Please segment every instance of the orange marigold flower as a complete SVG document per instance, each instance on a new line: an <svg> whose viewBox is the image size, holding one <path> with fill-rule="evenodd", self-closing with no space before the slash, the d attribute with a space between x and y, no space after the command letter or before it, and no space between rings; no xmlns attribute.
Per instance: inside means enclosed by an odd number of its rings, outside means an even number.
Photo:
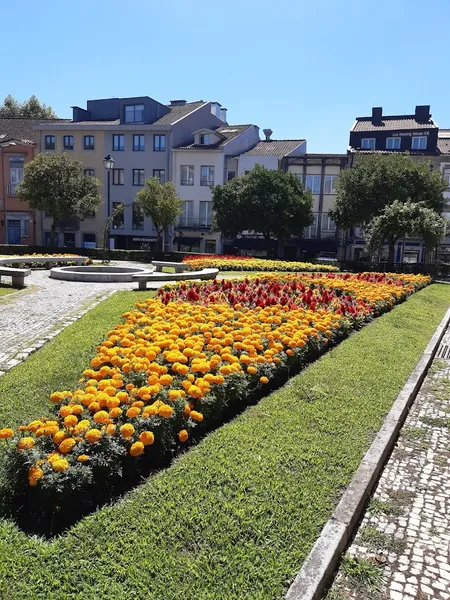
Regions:
<svg viewBox="0 0 450 600"><path fill-rule="evenodd" d="M93 443L97 442L101 439L102 435L101 431L97 429L91 429L86 432L84 437L89 443Z"/></svg>
<svg viewBox="0 0 450 600"><path fill-rule="evenodd" d="M106 430L109 435L113 435L116 431L116 425L114 424L108 424L106 428Z"/></svg>
<svg viewBox="0 0 450 600"><path fill-rule="evenodd" d="M193 410L190 413L190 417L194 420L198 422L204 421L203 420L203 414Z"/></svg>
<svg viewBox="0 0 450 600"><path fill-rule="evenodd" d="M186 404L183 411L184 415L186 415L186 416L190 414L191 410L191 408L189 404Z"/></svg>
<svg viewBox="0 0 450 600"><path fill-rule="evenodd" d="M55 444L58 445L64 440L68 437L67 436L66 432L62 431L58 431L58 432L54 434L52 439Z"/></svg>
<svg viewBox="0 0 450 600"><path fill-rule="evenodd" d="M248 366L247 368L247 372L251 374L256 374L257 372L257 371L256 367L252 366Z"/></svg>
<svg viewBox="0 0 450 600"><path fill-rule="evenodd" d="M133 406L127 410L126 414L129 418L133 418L137 417L140 413L140 408L135 406Z"/></svg>
<svg viewBox="0 0 450 600"><path fill-rule="evenodd" d="M135 457L140 455L143 453L144 449L144 445L142 442L138 441L134 443L133 443L130 449L130 454Z"/></svg>
<svg viewBox="0 0 450 600"><path fill-rule="evenodd" d="M120 405L121 401L118 397L113 397L109 399L108 399L106 403L106 406L110 409L112 409L117 407Z"/></svg>
<svg viewBox="0 0 450 600"><path fill-rule="evenodd" d="M6 439L11 437L15 434L14 433L13 429L9 428L3 428L1 429L0 430L0 439Z"/></svg>
<svg viewBox="0 0 450 600"><path fill-rule="evenodd" d="M173 411L172 407L166 404L162 404L159 408L158 411L159 415L163 417L169 418L172 416L173 412Z"/></svg>
<svg viewBox="0 0 450 600"><path fill-rule="evenodd" d="M30 468L28 472L28 481L30 486L36 486L39 481L43 476L44 475L44 471L42 469L35 465Z"/></svg>
<svg viewBox="0 0 450 600"><path fill-rule="evenodd" d="M20 440L19 441L17 445L18 449L31 449L35 445L35 441L34 438L30 437L25 437Z"/></svg>
<svg viewBox="0 0 450 600"><path fill-rule="evenodd" d="M58 447L59 452L64 455L68 453L72 450L76 443L75 439L71 438L67 438L60 443Z"/></svg>
<svg viewBox="0 0 450 600"><path fill-rule="evenodd" d="M261 378L260 376L260 381L262 384L266 384L270 381L269 380L267 377L263 376Z"/></svg>
<svg viewBox="0 0 450 600"><path fill-rule="evenodd" d="M67 460L63 458L58 458L52 462L52 466L53 470L57 472L61 472L66 470L69 468L69 464Z"/></svg>
<svg viewBox="0 0 450 600"><path fill-rule="evenodd" d="M107 424L109 421L109 415L107 411L102 410L97 412L96 412L93 417L94 422L102 424Z"/></svg>
<svg viewBox="0 0 450 600"><path fill-rule="evenodd" d="M178 437L180 441L181 442L186 442L189 436L187 430L183 429L178 433Z"/></svg>
<svg viewBox="0 0 450 600"><path fill-rule="evenodd" d="M50 397L51 402L56 403L61 402L64 396L63 395L61 392L55 392L51 394Z"/></svg>
<svg viewBox="0 0 450 600"><path fill-rule="evenodd" d="M153 432L149 431L145 431L140 434L139 439L144 445L152 445L154 442L154 436Z"/></svg>
<svg viewBox="0 0 450 600"><path fill-rule="evenodd" d="M109 412L109 416L112 418L116 418L120 417L123 413L123 411L121 408L117 407L116 408L112 408Z"/></svg>
<svg viewBox="0 0 450 600"><path fill-rule="evenodd" d="M80 404L75 404L71 406L73 416L74 415L78 415L82 414L83 410L84 410L82 405Z"/></svg>
<svg viewBox="0 0 450 600"><path fill-rule="evenodd" d="M78 418L74 415L70 414L64 418L64 424L67 428L76 426L78 422Z"/></svg>
<svg viewBox="0 0 450 600"><path fill-rule="evenodd" d="M128 439L132 436L135 430L135 429L132 424L126 423L120 427L120 432L124 438Z"/></svg>
<svg viewBox="0 0 450 600"><path fill-rule="evenodd" d="M78 462L85 462L89 460L89 456L85 454L81 455L79 455L77 459Z"/></svg>
<svg viewBox="0 0 450 600"><path fill-rule="evenodd" d="M72 407L69 405L65 405L60 408L59 413L62 418L64 418L72 414Z"/></svg>

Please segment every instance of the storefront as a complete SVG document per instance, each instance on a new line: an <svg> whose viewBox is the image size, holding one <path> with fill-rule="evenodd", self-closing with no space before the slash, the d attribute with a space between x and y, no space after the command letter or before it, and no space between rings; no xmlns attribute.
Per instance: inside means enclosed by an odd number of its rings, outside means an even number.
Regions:
<svg viewBox="0 0 450 600"><path fill-rule="evenodd" d="M144 236L120 235L112 235L111 238L111 248L127 250L157 250L158 237Z"/></svg>

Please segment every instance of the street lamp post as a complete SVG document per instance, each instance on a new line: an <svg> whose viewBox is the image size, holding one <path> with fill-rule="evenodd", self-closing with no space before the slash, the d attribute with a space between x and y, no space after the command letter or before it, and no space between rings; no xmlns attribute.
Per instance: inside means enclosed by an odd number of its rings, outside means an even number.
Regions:
<svg viewBox="0 0 450 600"><path fill-rule="evenodd" d="M110 175L111 171L114 167L115 160L114 160L109 153L104 159L104 166L107 172L107 216L109 220L111 213L110 190Z"/></svg>

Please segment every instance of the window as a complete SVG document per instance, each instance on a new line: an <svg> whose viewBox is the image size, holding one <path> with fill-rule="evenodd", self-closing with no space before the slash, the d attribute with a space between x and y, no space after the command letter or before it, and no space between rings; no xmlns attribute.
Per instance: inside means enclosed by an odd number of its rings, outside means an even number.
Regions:
<svg viewBox="0 0 450 600"><path fill-rule="evenodd" d="M91 210L86 213L85 212L84 218L91 219L95 218L96 213L95 210Z"/></svg>
<svg viewBox="0 0 450 600"><path fill-rule="evenodd" d="M201 166L201 170L200 183L201 186L214 186L214 182L215 168L214 166Z"/></svg>
<svg viewBox="0 0 450 600"><path fill-rule="evenodd" d="M320 175L307 175L305 179L305 190L310 191L314 194L320 194L321 180L321 179Z"/></svg>
<svg viewBox="0 0 450 600"><path fill-rule="evenodd" d="M135 230L143 230L144 228L144 215L142 207L140 204L135 202L134 204L133 202L133 212L132 229Z"/></svg>
<svg viewBox="0 0 450 600"><path fill-rule="evenodd" d="M161 134L163 135L154 135L153 138L153 150L156 151L165 151L165 142L166 138L165 134Z"/></svg>
<svg viewBox="0 0 450 600"><path fill-rule="evenodd" d="M443 178L446 183L447 183L447 188L450 188L450 168L446 168L443 173Z"/></svg>
<svg viewBox="0 0 450 600"><path fill-rule="evenodd" d="M64 243L63 241L63 246L66 247L74 248L75 246L75 233L71 232L64 232L63 237Z"/></svg>
<svg viewBox="0 0 450 600"><path fill-rule="evenodd" d="M94 140L94 136L88 135L86 136L84 136L84 149L87 150L94 150L95 146Z"/></svg>
<svg viewBox="0 0 450 600"><path fill-rule="evenodd" d="M185 201L183 205L183 212L180 218L179 225L182 227L193 227L194 201Z"/></svg>
<svg viewBox="0 0 450 600"><path fill-rule="evenodd" d="M28 236L29 234L29 219L22 219L21 223L22 227L22 235L24 236Z"/></svg>
<svg viewBox="0 0 450 600"><path fill-rule="evenodd" d="M375 149L376 145L376 141L375 138L363 138L361 141L361 148L363 149L370 150Z"/></svg>
<svg viewBox="0 0 450 600"><path fill-rule="evenodd" d="M24 175L24 157L20 156L12 156L9 158L10 174L10 184L16 184L20 183L23 179Z"/></svg>
<svg viewBox="0 0 450 600"><path fill-rule="evenodd" d="M205 251L206 253L215 254L216 252L216 241L214 240L206 240L205 243Z"/></svg>
<svg viewBox="0 0 450 600"><path fill-rule="evenodd" d="M314 213L312 214L313 218L313 223L309 227L304 230L304 237L308 239L312 239L317 238L318 220L318 213Z"/></svg>
<svg viewBox="0 0 450 600"><path fill-rule="evenodd" d="M336 192L335 186L337 181L338 177L337 175L325 175L324 180L324 194L335 194Z"/></svg>
<svg viewBox="0 0 450 600"><path fill-rule="evenodd" d="M414 150L425 150L427 146L427 137L423 136L417 136L412 138L412 144L411 148Z"/></svg>
<svg viewBox="0 0 450 600"><path fill-rule="evenodd" d="M181 185L187 185L191 186L194 185L194 166L181 165L181 177L180 181Z"/></svg>
<svg viewBox="0 0 450 600"><path fill-rule="evenodd" d="M58 236L59 238L58 232L54 232L53 239L52 238L52 232L48 231L44 231L44 245L47 246L51 246L58 247L59 243Z"/></svg>
<svg viewBox="0 0 450 600"><path fill-rule="evenodd" d="M153 177L157 177L159 180L161 184L165 183L165 170L163 169L154 169L153 172Z"/></svg>
<svg viewBox="0 0 450 600"><path fill-rule="evenodd" d="M74 148L74 137L71 135L64 135L63 138L63 149L66 150L73 150Z"/></svg>
<svg viewBox="0 0 450 600"><path fill-rule="evenodd" d="M88 176L95 177L95 170L90 168L88 168L84 170L84 175Z"/></svg>
<svg viewBox="0 0 450 600"><path fill-rule="evenodd" d="M144 151L145 149L145 135L135 134L133 136L133 151Z"/></svg>
<svg viewBox="0 0 450 600"><path fill-rule="evenodd" d="M210 134L200 134L199 137L199 143L202 145L209 145L210 143Z"/></svg>
<svg viewBox="0 0 450 600"><path fill-rule="evenodd" d="M399 150L401 147L401 139L400 137L394 138L391 137L386 139L386 149L391 150Z"/></svg>
<svg viewBox="0 0 450 600"><path fill-rule="evenodd" d="M56 146L56 139L54 135L46 135L45 137L44 148L47 150L55 150Z"/></svg>
<svg viewBox="0 0 450 600"><path fill-rule="evenodd" d="M236 177L236 173L235 170L228 170L227 173L227 181L229 181L235 178Z"/></svg>
<svg viewBox="0 0 450 600"><path fill-rule="evenodd" d="M336 225L334 221L329 217L327 213L323 213L322 216L321 230L325 237L329 236L331 233L334 237L334 235L336 231Z"/></svg>
<svg viewBox="0 0 450 600"><path fill-rule="evenodd" d="M131 105L125 106L125 122L128 123L139 122L143 122L144 118L144 107L143 103L138 105Z"/></svg>
<svg viewBox="0 0 450 600"><path fill-rule="evenodd" d="M112 169L112 175L113 175L112 179L112 184L115 185L124 185L124 169Z"/></svg>
<svg viewBox="0 0 450 600"><path fill-rule="evenodd" d="M144 169L133 169L133 186L143 186L144 184Z"/></svg>
<svg viewBox="0 0 450 600"><path fill-rule="evenodd" d="M208 201L200 201L200 210L199 214L200 218L200 224L199 222L200 227L211 227L212 223L212 202Z"/></svg>
<svg viewBox="0 0 450 600"><path fill-rule="evenodd" d="M123 229L124 225L124 212L123 210L120 212L114 217L112 227L114 229ZM113 212L119 207L121 203L119 202L113 202L112 205Z"/></svg>
<svg viewBox="0 0 450 600"><path fill-rule="evenodd" d="M83 246L86 248L95 248L96 246L96 234L94 233L84 233L83 236Z"/></svg>
<svg viewBox="0 0 450 600"><path fill-rule="evenodd" d="M124 135L122 134L113 134L113 142L112 147L113 145L113 151L123 151L124 149Z"/></svg>

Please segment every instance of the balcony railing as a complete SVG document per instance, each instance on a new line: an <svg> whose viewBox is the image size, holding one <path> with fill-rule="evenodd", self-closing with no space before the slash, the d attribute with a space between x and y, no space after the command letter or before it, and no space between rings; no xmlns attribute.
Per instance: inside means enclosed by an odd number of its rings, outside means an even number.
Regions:
<svg viewBox="0 0 450 600"><path fill-rule="evenodd" d="M11 184L7 184L7 195L12 196L16 196L16 192L17 186L20 184L15 184L9 183Z"/></svg>
<svg viewBox="0 0 450 600"><path fill-rule="evenodd" d="M207 230L212 228L212 223L207 221L200 221L188 218L186 219L179 220L175 226L175 228L180 229L203 229Z"/></svg>

